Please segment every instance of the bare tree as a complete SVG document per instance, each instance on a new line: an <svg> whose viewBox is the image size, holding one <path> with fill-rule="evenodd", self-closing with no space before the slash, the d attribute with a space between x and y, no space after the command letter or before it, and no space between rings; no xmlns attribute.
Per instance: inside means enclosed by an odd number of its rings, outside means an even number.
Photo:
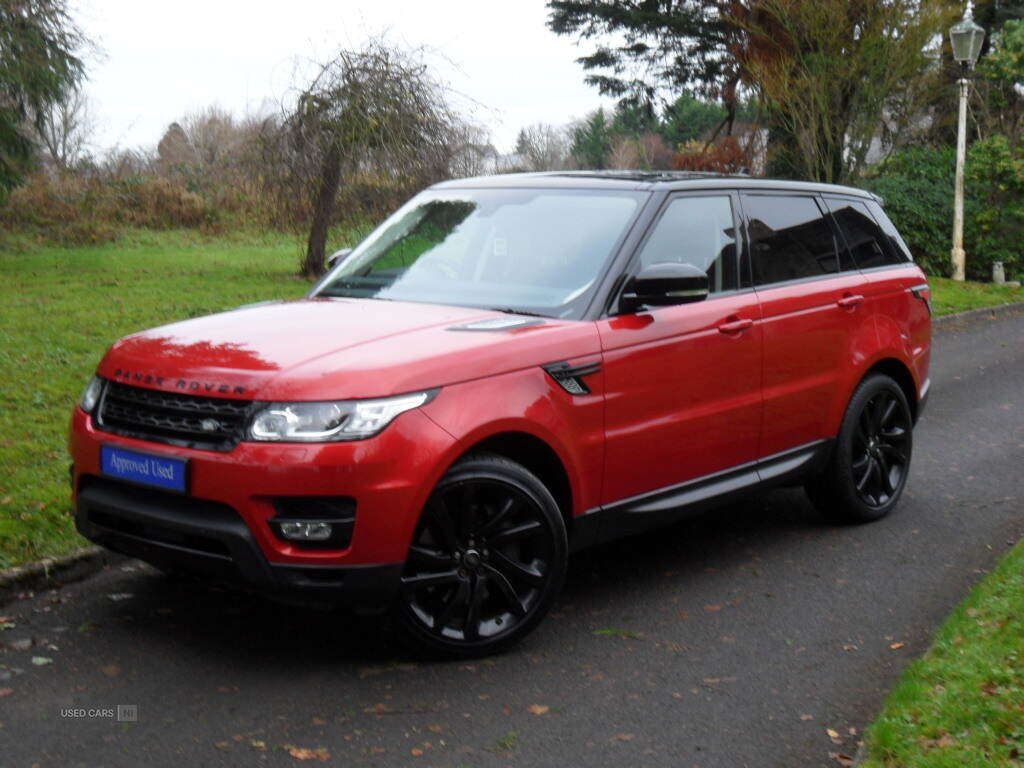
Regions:
<svg viewBox="0 0 1024 768"><path fill-rule="evenodd" d="M186 115L180 122L183 131L195 154L197 164L206 167L213 167L225 164L237 158L242 152L249 135L244 122L239 120L231 113L216 105L212 105Z"/></svg>
<svg viewBox="0 0 1024 768"><path fill-rule="evenodd" d="M615 169L666 170L672 167L672 151L661 136L651 133L638 136L623 135L616 138L613 142L607 161L607 167Z"/></svg>
<svg viewBox="0 0 1024 768"><path fill-rule="evenodd" d="M570 167L571 142L568 129L545 123L537 123L521 129L517 139L516 152L520 157L520 163L527 171L540 171L561 170Z"/></svg>
<svg viewBox="0 0 1024 768"><path fill-rule="evenodd" d="M489 133L480 126L467 124L455 130L451 141L448 168L449 175L456 178L462 178L482 175L492 171L497 161L498 151L491 142Z"/></svg>
<svg viewBox="0 0 1024 768"><path fill-rule="evenodd" d="M44 160L50 163L59 171L67 171L83 158L94 134L95 124L87 97L79 88L69 92L67 97L49 106L34 125L36 136L45 156Z"/></svg>
<svg viewBox="0 0 1024 768"><path fill-rule="evenodd" d="M447 176L453 138L460 122L449 105L445 88L430 75L418 54L402 51L375 39L359 50L344 50L322 65L313 80L297 94L293 105L285 112L271 149L280 173L274 182L282 194L297 195L311 201L311 218L306 252L301 267L302 274L313 277L324 272L324 250L342 181L371 172L376 178L421 182Z"/></svg>

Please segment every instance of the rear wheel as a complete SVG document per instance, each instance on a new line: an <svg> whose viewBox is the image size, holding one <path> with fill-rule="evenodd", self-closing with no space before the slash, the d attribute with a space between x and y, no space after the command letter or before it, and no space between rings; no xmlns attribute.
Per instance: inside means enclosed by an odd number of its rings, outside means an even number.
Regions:
<svg viewBox="0 0 1024 768"><path fill-rule="evenodd" d="M456 463L441 480L426 504L413 538L402 577L396 619L415 649L436 655L467 658L495 653L509 647L531 631L549 610L563 582L567 558L566 529L556 502L542 482L521 465L497 455L479 453Z"/></svg>
<svg viewBox="0 0 1024 768"><path fill-rule="evenodd" d="M861 523L879 519L889 513L896 505L906 484L912 453L912 416L905 394L894 380L884 374L872 374L860 384L849 403L829 466L823 474L807 483L806 488L811 500L826 518L840 522Z"/></svg>

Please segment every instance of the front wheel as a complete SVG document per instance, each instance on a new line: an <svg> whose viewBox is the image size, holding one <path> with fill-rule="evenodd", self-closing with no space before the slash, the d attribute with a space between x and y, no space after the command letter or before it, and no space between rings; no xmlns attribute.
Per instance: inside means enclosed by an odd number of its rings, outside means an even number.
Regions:
<svg viewBox="0 0 1024 768"><path fill-rule="evenodd" d="M894 508L904 489L909 471L912 453L912 416L905 394L894 380L884 374L872 374L859 385L848 406L829 465L825 472L807 483L806 490L813 503L826 518L839 522L862 523L880 519Z"/></svg>
<svg viewBox="0 0 1024 768"><path fill-rule="evenodd" d="M564 523L554 498L540 480L519 464L500 456L480 453L459 461L445 474L429 498L415 532L401 580L400 596L395 608L395 618L416 651L464 659L503 651L530 632L546 614L561 588L567 561L567 537Z"/></svg>

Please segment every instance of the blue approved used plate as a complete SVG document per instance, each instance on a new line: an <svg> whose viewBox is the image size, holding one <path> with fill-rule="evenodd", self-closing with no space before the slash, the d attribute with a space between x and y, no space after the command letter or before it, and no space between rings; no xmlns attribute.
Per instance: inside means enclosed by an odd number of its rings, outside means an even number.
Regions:
<svg viewBox="0 0 1024 768"><path fill-rule="evenodd" d="M146 485L185 493L187 489L187 460L138 452L104 444L101 448L101 470L104 475Z"/></svg>

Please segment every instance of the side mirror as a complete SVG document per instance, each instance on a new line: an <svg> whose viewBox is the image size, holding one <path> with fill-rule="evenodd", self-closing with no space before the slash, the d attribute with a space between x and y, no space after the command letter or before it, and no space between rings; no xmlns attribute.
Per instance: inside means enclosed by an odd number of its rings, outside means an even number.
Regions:
<svg viewBox="0 0 1024 768"><path fill-rule="evenodd" d="M666 262L653 264L646 267L628 284L622 296L621 307L624 311L634 312L643 306L668 306L702 301L707 298L709 291L709 280L707 274L691 264Z"/></svg>
<svg viewBox="0 0 1024 768"><path fill-rule="evenodd" d="M352 252L353 248L343 248L331 254L327 259L328 268L332 268L345 258Z"/></svg>

